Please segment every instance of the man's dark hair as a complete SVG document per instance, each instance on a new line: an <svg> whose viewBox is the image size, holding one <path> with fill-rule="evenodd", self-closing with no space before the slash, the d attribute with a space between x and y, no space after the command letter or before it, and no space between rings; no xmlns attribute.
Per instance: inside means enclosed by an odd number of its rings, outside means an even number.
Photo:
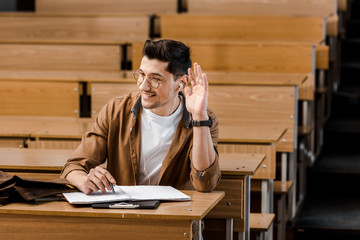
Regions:
<svg viewBox="0 0 360 240"><path fill-rule="evenodd" d="M181 42L167 39L157 41L147 40L144 45L142 55L147 57L150 59L155 59L159 60L163 62L169 62L166 70L172 74L176 77L181 76L187 73L188 68L191 68L192 62L190 58L190 48Z"/></svg>

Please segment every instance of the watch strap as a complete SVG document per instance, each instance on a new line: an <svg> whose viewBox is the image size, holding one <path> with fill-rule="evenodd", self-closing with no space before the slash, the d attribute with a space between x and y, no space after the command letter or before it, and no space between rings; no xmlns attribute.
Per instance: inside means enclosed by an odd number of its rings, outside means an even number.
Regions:
<svg viewBox="0 0 360 240"><path fill-rule="evenodd" d="M207 120L202 121L196 120L192 120L192 126L195 127L199 127L206 126L211 127L212 125L212 120L210 116L209 115L209 119Z"/></svg>

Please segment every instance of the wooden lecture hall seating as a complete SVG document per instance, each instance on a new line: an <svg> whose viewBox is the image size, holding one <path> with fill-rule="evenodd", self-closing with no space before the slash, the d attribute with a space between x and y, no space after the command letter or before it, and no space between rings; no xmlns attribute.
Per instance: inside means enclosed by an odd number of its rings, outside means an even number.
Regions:
<svg viewBox="0 0 360 240"><path fill-rule="evenodd" d="M17 221L41 221L36 227L38 239L44 239L52 227L46 223L56 218L64 229L81 220L91 225L91 229L103 228L100 234L115 228L126 233L125 239L139 239L145 236L155 239L198 239L204 226L204 239L291 239L292 224L305 197L306 167L311 165L321 150L322 129L330 113L331 94L339 82L339 34L342 30L342 21L347 5L346 0L271 0L267 1L229 0L41 0L35 0L35 12L0 12L0 82L0 170L23 177L47 180L58 178L63 165L79 144L83 134L90 130L99 111L110 99L138 90L131 73L140 66L142 46L147 39L176 39L184 42L191 47L192 60L199 63L209 79L208 104L219 120L219 149L222 178L214 193L184 192L194 199L189 203L162 203L157 210L96 211L90 208L75 208L62 201L37 205L18 203L0 207L0 221L9 223L8 229L20 232ZM64 235L58 231L54 239L79 239L87 229L83 224L80 233ZM4 232L9 239L21 239L23 235ZM113 218L125 225L120 229L118 224L110 223ZM108 233L109 239L116 239L116 233ZM145 232L136 231L140 226Z"/></svg>

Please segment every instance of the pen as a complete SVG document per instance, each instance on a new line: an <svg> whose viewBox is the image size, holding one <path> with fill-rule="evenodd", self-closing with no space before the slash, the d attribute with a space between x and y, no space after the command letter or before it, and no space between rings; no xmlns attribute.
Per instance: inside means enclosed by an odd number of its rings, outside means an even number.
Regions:
<svg viewBox="0 0 360 240"><path fill-rule="evenodd" d="M110 184L111 188L113 193L115 193L114 185L111 183Z"/></svg>

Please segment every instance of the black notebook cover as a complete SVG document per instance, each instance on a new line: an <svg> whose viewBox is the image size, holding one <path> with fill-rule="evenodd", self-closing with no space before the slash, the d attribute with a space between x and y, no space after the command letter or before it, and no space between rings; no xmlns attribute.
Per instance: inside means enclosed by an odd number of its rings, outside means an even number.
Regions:
<svg viewBox="0 0 360 240"><path fill-rule="evenodd" d="M159 206L160 202L159 200L150 200L148 201L130 201L114 203L97 203L92 205L93 208L96 209L155 209Z"/></svg>

